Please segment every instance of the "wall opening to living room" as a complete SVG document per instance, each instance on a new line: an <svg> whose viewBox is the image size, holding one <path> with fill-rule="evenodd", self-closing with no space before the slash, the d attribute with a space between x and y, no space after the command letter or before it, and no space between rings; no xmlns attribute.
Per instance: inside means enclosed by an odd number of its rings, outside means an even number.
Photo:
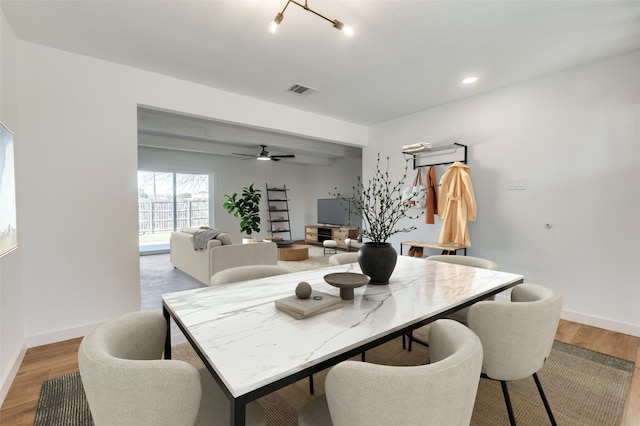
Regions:
<svg viewBox="0 0 640 426"><path fill-rule="evenodd" d="M138 106L138 170L200 174L209 174L211 178L209 196L211 207L209 225L230 234L234 242L239 242L242 236L238 226L238 220L223 209L224 194L232 194L251 184L264 190L266 184L280 186L285 185L289 188L291 229L293 240L304 240L305 225L317 223L316 208L317 199L330 197L337 187L341 193L349 194L362 170L362 147L269 129L252 127L174 111L160 110L146 106ZM255 156L261 150L260 145L267 145L270 155L294 154L295 158L283 158L279 161L256 161ZM259 240L269 235L267 224L268 218L266 213L262 219L266 224L256 236ZM263 197L262 212L268 209L266 197Z"/></svg>

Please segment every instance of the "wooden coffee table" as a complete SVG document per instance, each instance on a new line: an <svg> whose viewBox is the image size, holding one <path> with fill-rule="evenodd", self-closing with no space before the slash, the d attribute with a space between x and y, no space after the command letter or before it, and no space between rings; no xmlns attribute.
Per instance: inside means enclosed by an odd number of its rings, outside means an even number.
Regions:
<svg viewBox="0 0 640 426"><path fill-rule="evenodd" d="M309 256L308 251L308 245L297 245L295 244L290 246L278 248L278 260L285 261L299 261L308 259Z"/></svg>

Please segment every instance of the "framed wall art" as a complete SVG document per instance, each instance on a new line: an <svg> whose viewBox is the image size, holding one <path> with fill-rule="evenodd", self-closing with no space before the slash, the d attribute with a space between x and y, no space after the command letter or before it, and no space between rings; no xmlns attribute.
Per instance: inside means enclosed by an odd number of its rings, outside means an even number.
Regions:
<svg viewBox="0 0 640 426"><path fill-rule="evenodd" d="M14 157L13 134L4 124L0 122L0 258L17 247L16 204L15 178Z"/></svg>

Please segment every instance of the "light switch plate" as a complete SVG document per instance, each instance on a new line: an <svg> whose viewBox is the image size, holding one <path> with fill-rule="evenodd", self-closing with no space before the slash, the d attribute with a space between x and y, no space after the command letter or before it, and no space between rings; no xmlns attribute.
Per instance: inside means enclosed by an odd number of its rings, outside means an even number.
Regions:
<svg viewBox="0 0 640 426"><path fill-rule="evenodd" d="M526 188L526 182L525 178L508 178L507 181L507 190L525 190Z"/></svg>

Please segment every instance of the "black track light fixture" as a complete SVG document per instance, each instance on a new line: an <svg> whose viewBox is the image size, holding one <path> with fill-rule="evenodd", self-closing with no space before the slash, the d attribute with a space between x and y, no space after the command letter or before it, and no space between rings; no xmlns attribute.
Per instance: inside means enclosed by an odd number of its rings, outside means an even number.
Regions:
<svg viewBox="0 0 640 426"><path fill-rule="evenodd" d="M346 25L340 21L336 19L332 20L317 12L311 9L308 5L308 1L305 0L304 4L294 0L288 0L281 12L278 13L269 27L269 31L273 34L276 34L282 21L284 17L284 13L290 3L297 5L306 10L314 14L331 23L333 27L343 32L346 36L351 37L354 32L352 27Z"/></svg>

